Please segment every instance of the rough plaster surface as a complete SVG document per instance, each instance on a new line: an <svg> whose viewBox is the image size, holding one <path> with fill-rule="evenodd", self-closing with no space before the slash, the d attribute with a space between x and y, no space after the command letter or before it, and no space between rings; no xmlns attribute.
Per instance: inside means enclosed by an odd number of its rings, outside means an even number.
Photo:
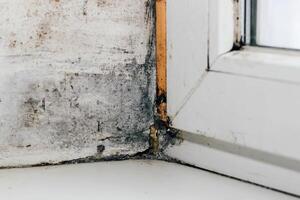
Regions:
<svg viewBox="0 0 300 200"><path fill-rule="evenodd" d="M153 109L155 90L154 82L155 74L153 47L153 29L153 0L13 0L0 0L0 82L0 167L38 164L43 163L54 163L92 156L101 157L124 155L132 155L148 149L148 129L153 119Z"/></svg>

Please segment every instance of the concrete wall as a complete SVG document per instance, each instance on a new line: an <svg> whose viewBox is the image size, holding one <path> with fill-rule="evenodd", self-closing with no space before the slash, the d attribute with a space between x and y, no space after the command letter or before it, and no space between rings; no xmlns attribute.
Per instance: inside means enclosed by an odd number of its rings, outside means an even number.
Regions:
<svg viewBox="0 0 300 200"><path fill-rule="evenodd" d="M155 90L154 33L153 0L4 0L0 0L0 162L0 167L27 165L46 163L53 163L87 157L94 157L101 158L114 156L131 155L144 151L148 148L148 128L152 124Z"/></svg>

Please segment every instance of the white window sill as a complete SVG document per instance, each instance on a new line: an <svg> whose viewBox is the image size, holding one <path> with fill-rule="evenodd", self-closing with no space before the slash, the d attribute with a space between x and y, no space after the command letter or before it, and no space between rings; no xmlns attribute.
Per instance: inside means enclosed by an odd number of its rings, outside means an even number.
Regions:
<svg viewBox="0 0 300 200"><path fill-rule="evenodd" d="M223 199L238 200L242 199L271 200L291 200L295 198L273 191L218 175L185 166L158 161L123 161L121 162L107 162L87 164L70 165L47 167L1 170L0 173L0 191L2 199L17 200L21 199L24 200L90 200L101 199L106 200L121 199L135 200L153 199L170 199L175 200L190 199L200 199L219 200Z"/></svg>
<svg viewBox="0 0 300 200"><path fill-rule="evenodd" d="M212 71L222 72L237 75L276 81L284 82L294 84L300 84L300 51L295 51L279 49L275 49L258 47L245 47L239 51L234 51L221 56L213 63L211 67Z"/></svg>

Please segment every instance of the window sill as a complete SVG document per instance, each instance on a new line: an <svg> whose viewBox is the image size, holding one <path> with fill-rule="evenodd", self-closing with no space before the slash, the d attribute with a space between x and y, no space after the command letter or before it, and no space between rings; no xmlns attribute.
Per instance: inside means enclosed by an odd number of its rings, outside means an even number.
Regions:
<svg viewBox="0 0 300 200"><path fill-rule="evenodd" d="M277 81L285 83L296 84L300 84L300 52L296 51L277 49L266 48L258 47L244 47L244 49L239 51L235 51L225 54L221 56L213 63L211 67L211 71L220 72L237 75L243 76L247 76L253 78L263 79L273 81Z"/></svg>
<svg viewBox="0 0 300 200"><path fill-rule="evenodd" d="M241 199L272 200L282 200L280 199L292 200L296 198L273 191L218 175L200 170L180 165L159 161L146 160L144 161L130 161L110 162L106 162L72 165L65 165L59 166L1 170L0 190L2 199L19 200L35 200L39 199L48 200L82 200L103 199L107 200L128 199L136 199L140 200L149 199L179 200L184 199L209 199L213 200L226 199L237 200ZM218 192L215 191L218 187Z"/></svg>

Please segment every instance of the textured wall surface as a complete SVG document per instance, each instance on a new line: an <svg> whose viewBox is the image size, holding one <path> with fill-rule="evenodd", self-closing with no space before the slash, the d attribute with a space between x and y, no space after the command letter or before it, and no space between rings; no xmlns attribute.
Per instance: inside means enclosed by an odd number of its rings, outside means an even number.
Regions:
<svg viewBox="0 0 300 200"><path fill-rule="evenodd" d="M54 163L92 156L98 157L106 157L124 155L132 155L148 149L148 130L153 118L153 110L155 91L155 74L153 38L154 27L153 0L0 0L0 150L0 167L26 165L45 163Z"/></svg>

